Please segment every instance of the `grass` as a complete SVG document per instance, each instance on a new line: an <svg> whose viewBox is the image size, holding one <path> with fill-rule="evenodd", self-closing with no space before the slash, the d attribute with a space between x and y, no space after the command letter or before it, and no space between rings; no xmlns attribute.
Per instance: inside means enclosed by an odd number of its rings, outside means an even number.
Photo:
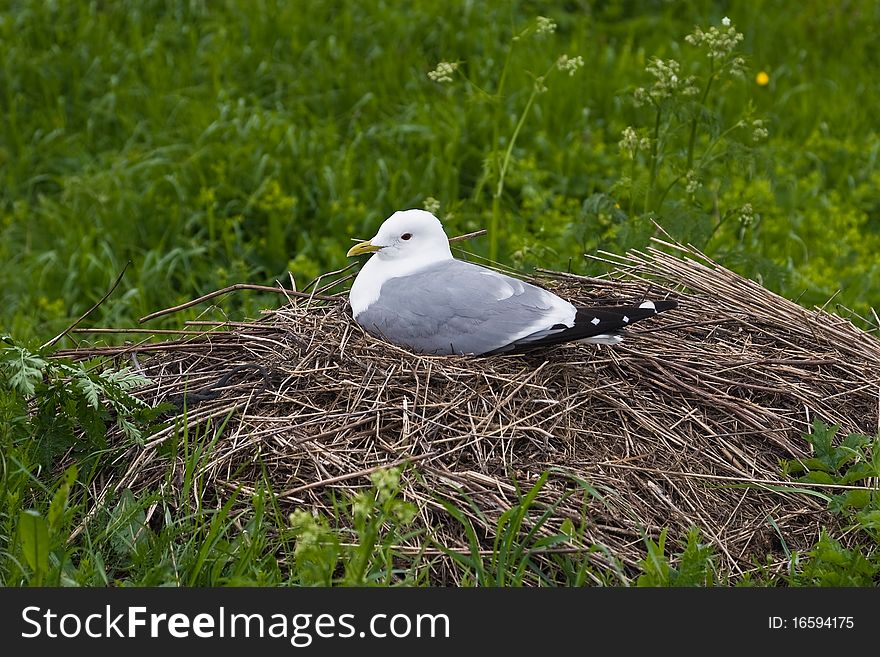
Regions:
<svg viewBox="0 0 880 657"><path fill-rule="evenodd" d="M133 262L112 298L87 319L87 326L131 326L143 315L233 283L295 279L301 285L322 271L344 266L349 237L368 237L393 210L436 203L451 234L490 227L490 239L471 244L476 252L524 269L537 265L586 273L598 271L582 253L644 246L653 223L803 305L837 302L867 328L877 325L871 310L880 295L880 176L876 127L879 6L866 0L835 3L807 0L794 13L785 2L607 3L458 3L441 11L434 2L416 1L403 10L384 3L123 1L109 3L12 0L0 14L0 331L33 348L60 332L104 294L128 261ZM135 428L151 421L125 405L124 390L94 373L62 371L43 352L31 363L31 392L3 370L0 441L0 580L9 584L422 583L431 557L393 554L394 536L378 536L366 519L359 536L337 535L333 519L291 525L267 490L248 502L248 513L224 506L189 512L165 495L106 501L106 530L70 536L82 520L84 493L110 457L101 443L102 426L122 418ZM601 571L560 552L552 573L528 558L535 546L512 510L495 554L461 556L459 577L475 583L621 583L614 566ZM710 560L694 535L680 538L674 559L664 542L646 544L644 583L709 582ZM846 552L829 535L811 557L783 577L768 574L761 583L833 582L840 570L876 580L877 556ZM706 55L683 39L698 26L718 26L726 15L745 37L736 49L749 67L744 77L717 77ZM701 94L636 107L632 93L657 81L648 69L652 57L681 62L682 74L698 76ZM170 326L199 314L249 317L276 301L247 291L166 319ZM295 553L303 531L336 537L337 547L282 567L274 556ZM397 532L414 531L377 499L370 510ZM441 60L460 63L451 83L436 83L426 76ZM645 146L628 157L618 143L630 125ZM570 75L554 66L560 55L582 56L586 66ZM210 450L210 438L179 436L180 449ZM75 447L76 468L61 474L51 465ZM534 34L538 14L555 21L555 33ZM862 527L877 527L873 501L858 516ZM113 393L113 409L91 403L95 390ZM73 430L86 430L88 446L73 444ZM25 405L35 399L42 413L28 416ZM180 494L199 495L197 477ZM753 141L755 119L769 134ZM63 376L74 376L80 388L66 390ZM757 84L757 71L768 73L768 85ZM339 513L351 513L352 501L342 501ZM349 544L375 547L359 555Z"/></svg>

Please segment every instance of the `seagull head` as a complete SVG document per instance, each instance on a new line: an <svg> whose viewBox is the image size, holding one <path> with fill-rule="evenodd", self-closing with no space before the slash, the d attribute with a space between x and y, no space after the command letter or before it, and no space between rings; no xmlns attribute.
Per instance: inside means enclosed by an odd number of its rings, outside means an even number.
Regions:
<svg viewBox="0 0 880 657"><path fill-rule="evenodd" d="M353 246L347 253L348 257L370 253L375 253L377 258L383 261L417 259L425 263L452 258L447 236L439 220L429 212L417 209L411 209L396 212L384 221L375 236L369 240Z"/></svg>

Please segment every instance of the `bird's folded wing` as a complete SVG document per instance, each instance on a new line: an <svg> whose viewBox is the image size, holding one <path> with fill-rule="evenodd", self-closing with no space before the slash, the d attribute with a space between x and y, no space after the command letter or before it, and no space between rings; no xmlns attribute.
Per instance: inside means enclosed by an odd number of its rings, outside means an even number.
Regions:
<svg viewBox="0 0 880 657"><path fill-rule="evenodd" d="M537 332L559 330L552 327L574 322L574 307L543 289L479 266L456 260L448 260L406 276L390 279L383 284L378 299L358 315L357 320L369 332L397 344L402 344L422 353L437 354L457 353L479 354L499 349Z"/></svg>

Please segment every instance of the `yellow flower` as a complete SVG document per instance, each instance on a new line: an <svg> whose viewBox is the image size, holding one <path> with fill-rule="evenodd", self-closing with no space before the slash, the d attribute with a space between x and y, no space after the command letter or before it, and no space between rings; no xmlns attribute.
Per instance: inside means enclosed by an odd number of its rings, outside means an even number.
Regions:
<svg viewBox="0 0 880 657"><path fill-rule="evenodd" d="M766 86L769 84L770 78L768 74L764 70L757 73L755 80L759 86Z"/></svg>

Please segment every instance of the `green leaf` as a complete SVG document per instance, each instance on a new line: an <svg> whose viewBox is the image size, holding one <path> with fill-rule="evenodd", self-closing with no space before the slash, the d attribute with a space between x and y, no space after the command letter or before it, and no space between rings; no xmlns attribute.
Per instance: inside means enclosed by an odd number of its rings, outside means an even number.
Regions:
<svg viewBox="0 0 880 657"><path fill-rule="evenodd" d="M665 554L665 545L668 528L663 528L656 543L650 538L645 538L647 553L646 557L639 564L644 573L637 578L637 586L644 587L669 586L671 581L670 574L671 568Z"/></svg>
<svg viewBox="0 0 880 657"><path fill-rule="evenodd" d="M851 509L862 509L870 503L870 492L866 490L850 490L842 494L834 495L828 505L829 510L834 513L841 513L846 510Z"/></svg>
<svg viewBox="0 0 880 657"><path fill-rule="evenodd" d="M42 580L43 576L48 570L49 548L49 525L44 517L34 510L25 510L20 513L18 529L24 558L29 567L34 571L38 585Z"/></svg>
<svg viewBox="0 0 880 657"><path fill-rule="evenodd" d="M880 530L880 509L871 509L871 510L860 512L857 517L858 521L863 528L873 530Z"/></svg>
<svg viewBox="0 0 880 657"><path fill-rule="evenodd" d="M860 550L850 550L844 547L835 539L822 529L819 540L811 551L802 572L794 576L795 583L813 586L875 586L874 579L879 569L873 561L869 561Z"/></svg>
<svg viewBox="0 0 880 657"><path fill-rule="evenodd" d="M535 541L532 547L537 551L544 549L551 548L560 545L568 544L570 541L570 537L565 534L554 534L549 536L543 537Z"/></svg>
<svg viewBox="0 0 880 657"><path fill-rule="evenodd" d="M569 518L565 518L560 527L560 532L569 538L573 538L575 535L575 527L573 521Z"/></svg>
<svg viewBox="0 0 880 657"><path fill-rule="evenodd" d="M806 471L810 471L833 472L837 469L833 465L829 464L824 460L817 458L810 458L802 460L803 467Z"/></svg>
<svg viewBox="0 0 880 657"><path fill-rule="evenodd" d="M852 433L847 435L841 443L841 446L852 450L858 452L859 448L870 443L872 439L863 434L856 433Z"/></svg>
<svg viewBox="0 0 880 657"><path fill-rule="evenodd" d="M130 489L125 489L122 493L118 502L112 512L107 528L110 538L111 545L118 556L128 556L135 552L139 543L147 541L147 537L144 529L146 518L144 510L138 503Z"/></svg>
<svg viewBox="0 0 880 657"><path fill-rule="evenodd" d="M873 465L865 462L853 464L840 479L838 483L845 484L849 484L867 479L876 475Z"/></svg>
<svg viewBox="0 0 880 657"><path fill-rule="evenodd" d="M823 484L833 484L837 482L831 475L823 471L813 470L798 479L804 482L809 482Z"/></svg>
<svg viewBox="0 0 880 657"><path fill-rule="evenodd" d="M838 457L836 451L833 446L833 439L839 430L839 425L828 426L819 419L813 421L813 429L812 433L805 436L806 440L814 447L816 458L827 466L828 470L836 470L838 466ZM809 465L810 459L806 464L812 469L816 469Z"/></svg>
<svg viewBox="0 0 880 657"><path fill-rule="evenodd" d="M88 403L93 409L98 409L100 405L100 398L101 388L87 376L77 376L75 383L76 387L80 389Z"/></svg>
<svg viewBox="0 0 880 657"><path fill-rule="evenodd" d="M711 545L700 544L700 530L696 527L692 527L688 533L686 548L681 555L678 573L674 580L675 586L710 586L713 581L712 559L713 551Z"/></svg>
<svg viewBox="0 0 880 657"><path fill-rule="evenodd" d="M117 386L122 390L128 390L149 384L150 380L145 376L129 367L124 367L118 370L110 369L104 371L100 374L100 378L108 382Z"/></svg>
<svg viewBox="0 0 880 657"><path fill-rule="evenodd" d="M16 346L0 349L0 365L7 375L9 383L14 390L25 396L30 396L34 394L36 384L42 381L44 369L47 365L47 361L23 348Z"/></svg>
<svg viewBox="0 0 880 657"><path fill-rule="evenodd" d="M58 531L61 526L67 506L71 487L77 476L77 469L75 465L68 468L65 472L64 479L53 497L48 513L48 522L53 531Z"/></svg>
<svg viewBox="0 0 880 657"><path fill-rule="evenodd" d="M486 575L480 552L481 544L470 518L461 510L450 501L438 497L438 501L443 507L462 527L467 538L470 551L468 555L449 549L444 543L435 543L440 550L454 561L472 570L478 584L483 584L486 580Z"/></svg>

